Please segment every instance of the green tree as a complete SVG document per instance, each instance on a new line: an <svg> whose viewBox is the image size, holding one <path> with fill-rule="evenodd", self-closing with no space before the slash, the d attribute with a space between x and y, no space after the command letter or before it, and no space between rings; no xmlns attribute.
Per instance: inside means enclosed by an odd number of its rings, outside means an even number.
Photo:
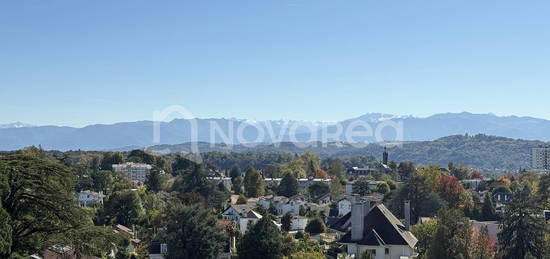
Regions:
<svg viewBox="0 0 550 259"><path fill-rule="evenodd" d="M262 177L257 170L249 166L246 171L246 174L244 180L244 186L245 192L247 197L258 197L263 195L264 193L264 183Z"/></svg>
<svg viewBox="0 0 550 259"><path fill-rule="evenodd" d="M12 231L11 220L10 216L4 209L1 205L1 202L0 205L0 255L7 255L11 254L12 238Z"/></svg>
<svg viewBox="0 0 550 259"><path fill-rule="evenodd" d="M298 194L298 181L294 176L292 173L287 173L282 179L277 188L277 195L288 197L291 197L297 194Z"/></svg>
<svg viewBox="0 0 550 259"><path fill-rule="evenodd" d="M438 259L443 258L447 258L464 259L469 258L469 254L471 242L472 228L468 218L464 217L461 211L457 209L452 208L450 209L442 209L438 214L439 223L436 230L434 238L432 240L432 244L428 250L428 258Z"/></svg>
<svg viewBox="0 0 550 259"><path fill-rule="evenodd" d="M185 193L194 192L199 194L206 198L213 194L215 188L215 184L207 180L207 172L203 169L201 165L197 164L192 164L190 168L186 172L181 172L176 178L172 186L172 190L181 193Z"/></svg>
<svg viewBox="0 0 550 259"><path fill-rule="evenodd" d="M264 177L269 178L277 178L281 177L281 175L282 171L280 166L278 165L270 164L262 170Z"/></svg>
<svg viewBox="0 0 550 259"><path fill-rule="evenodd" d="M331 194L335 196L342 194L345 190L345 187L343 183L343 178L338 177L334 177L336 178L333 178L329 185L330 191Z"/></svg>
<svg viewBox="0 0 550 259"><path fill-rule="evenodd" d="M93 184L92 188L94 191L107 193L114 188L115 178L113 171L101 170L99 171L92 171L91 176Z"/></svg>
<svg viewBox="0 0 550 259"><path fill-rule="evenodd" d="M94 228L89 217L83 209L78 207L74 199L74 191L76 183L75 174L68 168L57 161L46 156L41 152L30 152L18 151L16 154L0 157L0 258L9 258L16 255L26 257L39 252L53 245L70 245L77 249L77 253L81 252L82 243L75 239L67 239L82 234L84 228ZM91 240L90 244L99 246L95 241ZM104 236L97 236L98 240Z"/></svg>
<svg viewBox="0 0 550 259"><path fill-rule="evenodd" d="M234 194L241 194L242 190L243 178L241 176L235 177L237 178L232 179L232 186Z"/></svg>
<svg viewBox="0 0 550 259"><path fill-rule="evenodd" d="M311 197L315 199L320 197L328 193L329 193L330 189L328 185L326 183L320 182L315 182L308 187L308 191Z"/></svg>
<svg viewBox="0 0 550 259"><path fill-rule="evenodd" d="M370 181L367 177L363 176L361 176L354 182L353 187L353 193L355 193L363 196L368 194L371 192L370 187Z"/></svg>
<svg viewBox="0 0 550 259"><path fill-rule="evenodd" d="M439 223L435 220L431 220L422 224L415 225L411 227L411 231L418 241L416 245L416 250L419 255L418 259L423 259L427 258L427 252L432 243Z"/></svg>
<svg viewBox="0 0 550 259"><path fill-rule="evenodd" d="M165 180L165 179L163 175L157 168L153 168L147 177L144 183L148 190L155 192L161 191L164 184Z"/></svg>
<svg viewBox="0 0 550 259"><path fill-rule="evenodd" d="M463 166L455 167L452 162L450 163L449 163L448 167L451 174L460 180L468 179L470 176L470 170L466 167Z"/></svg>
<svg viewBox="0 0 550 259"><path fill-rule="evenodd" d="M172 165L172 171L174 175L177 175L183 172L197 167L199 165L198 164L180 155L177 155L173 164Z"/></svg>
<svg viewBox="0 0 550 259"><path fill-rule="evenodd" d="M303 252L299 251L301 252L296 252L292 254L287 258L289 259L324 259L326 258L324 254L320 252Z"/></svg>
<svg viewBox="0 0 550 259"><path fill-rule="evenodd" d="M281 228L282 230L287 232L291 230L292 224L292 219L293 217L291 213L289 212L285 213L281 219L281 224L282 224Z"/></svg>
<svg viewBox="0 0 550 259"><path fill-rule="evenodd" d="M232 179L233 181L236 178L241 176L241 171L239 167L237 166L239 165L234 165L231 169L229 173L229 175Z"/></svg>
<svg viewBox="0 0 550 259"><path fill-rule="evenodd" d="M441 170L439 166L440 165L432 165L424 167L423 167L418 170L418 173L426 177L426 180L432 189L432 191L437 191L438 188L440 184Z"/></svg>
<svg viewBox="0 0 550 259"><path fill-rule="evenodd" d="M538 188L539 199L541 204L545 209L550 207L549 205L550 197L550 174L545 174L540 177Z"/></svg>
<svg viewBox="0 0 550 259"><path fill-rule="evenodd" d="M314 218L310 220L306 226L305 231L313 235L321 233L323 233L326 231L326 227L324 223L320 217L314 217Z"/></svg>
<svg viewBox="0 0 550 259"><path fill-rule="evenodd" d="M142 205L141 199L139 195L136 191L128 190L121 191L115 192L108 196L108 197L104 203L104 207L102 213L102 219L105 224L119 224L130 227L131 226L138 223L140 219L144 212Z"/></svg>
<svg viewBox="0 0 550 259"><path fill-rule="evenodd" d="M263 217L246 232L239 244L238 251L240 259L255 259L259 258L268 259L281 259L283 256L283 238L280 231L278 229L268 217Z"/></svg>
<svg viewBox="0 0 550 259"><path fill-rule="evenodd" d="M410 162L401 162L398 166L397 168L399 176L400 176L402 181L406 180L415 175L416 171L416 167L415 167L414 163Z"/></svg>
<svg viewBox="0 0 550 259"><path fill-rule="evenodd" d="M178 204L171 204L166 212L166 219L167 223L166 227L168 251L167 258L172 258L176 259L181 258L217 258L225 245L228 238L223 227L218 225L216 215L209 209L203 205L199 204L188 205Z"/></svg>
<svg viewBox="0 0 550 259"><path fill-rule="evenodd" d="M119 152L107 152L103 154L103 155L100 166L102 170L112 170L112 165L115 164L119 164L124 162L124 160L122 154Z"/></svg>
<svg viewBox="0 0 550 259"><path fill-rule="evenodd" d="M482 212L482 217L484 221L491 221L496 219L496 213L494 204L490 194L488 192L485 196L483 204L481 214Z"/></svg>
<svg viewBox="0 0 550 259"><path fill-rule="evenodd" d="M307 176L314 176L316 171L320 169L320 159L318 155L312 152L308 151L306 151L300 155L300 160L304 161L304 164L308 166L306 170Z"/></svg>
<svg viewBox="0 0 550 259"><path fill-rule="evenodd" d="M343 176L344 167L341 161L337 159L335 160L333 160L329 165L328 169L328 173L333 179L338 178L342 178Z"/></svg>
<svg viewBox="0 0 550 259"><path fill-rule="evenodd" d="M402 218L404 217L403 208L404 201L409 200L411 207L411 218L412 222L416 222L420 216L424 216L429 217L434 216L441 207L443 203L439 196L432 191L424 176L416 175L408 180L398 188L390 203L390 208L394 214Z"/></svg>
<svg viewBox="0 0 550 259"><path fill-rule="evenodd" d="M544 245L544 233L546 230L546 224L534 197L531 196L530 187L526 186L523 189L514 193L511 201L506 208L501 223L502 231L498 234L499 248L502 258L524 258L529 254L537 258L542 258Z"/></svg>
<svg viewBox="0 0 550 259"><path fill-rule="evenodd" d="M151 154L148 153L143 150L137 149L131 151L130 152L127 157L127 161L139 163L145 163L150 165L154 164L155 160L155 157Z"/></svg>
<svg viewBox="0 0 550 259"><path fill-rule="evenodd" d="M377 192L380 193L385 194L389 192L390 191L390 187L389 186L386 182L381 182L383 183L378 183L377 186Z"/></svg>

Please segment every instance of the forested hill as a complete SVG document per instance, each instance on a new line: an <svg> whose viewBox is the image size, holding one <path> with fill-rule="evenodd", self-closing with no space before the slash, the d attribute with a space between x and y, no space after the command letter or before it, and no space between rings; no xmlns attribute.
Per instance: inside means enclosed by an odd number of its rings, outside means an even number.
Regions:
<svg viewBox="0 0 550 259"><path fill-rule="evenodd" d="M284 142L280 143L258 144L252 146L215 144L199 143L199 152L210 152L214 151L226 153L230 152L243 153L300 153L306 151L312 151L318 154L323 158L336 157L371 156L380 159L385 144L390 155L390 160L399 161L412 161L419 165L434 164L446 165L451 162L485 170L501 169L506 170L516 170L522 168L529 168L531 148L543 145L549 145L548 142L524 140L484 135L479 134L474 136L456 135L445 137L432 141L408 142L397 144L393 143L379 144L371 144L358 147L347 143L335 142L324 144L318 142L306 143L294 143ZM191 142L177 145L164 145L154 146L148 149L153 151L174 152L189 152L191 148Z"/></svg>

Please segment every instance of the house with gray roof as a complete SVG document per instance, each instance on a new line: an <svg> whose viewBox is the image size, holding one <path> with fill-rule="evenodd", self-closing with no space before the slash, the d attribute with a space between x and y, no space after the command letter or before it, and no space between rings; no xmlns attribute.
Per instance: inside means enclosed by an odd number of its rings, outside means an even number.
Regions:
<svg viewBox="0 0 550 259"><path fill-rule="evenodd" d="M371 251L376 259L408 259L416 257L415 248L417 241L416 237L382 204L377 204L370 208L370 202L356 200L352 206L352 211L348 214L339 222L331 227L339 231L346 231L339 241L341 243L347 245L347 253L355 255L356 257L360 256L367 251Z"/></svg>

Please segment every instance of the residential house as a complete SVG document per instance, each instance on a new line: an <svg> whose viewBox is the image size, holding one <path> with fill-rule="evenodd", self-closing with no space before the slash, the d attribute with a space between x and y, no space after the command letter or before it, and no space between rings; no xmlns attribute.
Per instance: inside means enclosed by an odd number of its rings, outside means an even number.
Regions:
<svg viewBox="0 0 550 259"><path fill-rule="evenodd" d="M328 204L332 202L332 197L330 193L328 193L320 197L316 200L316 203L321 205L322 204Z"/></svg>
<svg viewBox="0 0 550 259"><path fill-rule="evenodd" d="M296 195L287 199L289 200L285 203L280 203L276 204L276 208L279 215L283 215L289 212L294 215L299 215L300 211L300 207L306 209L310 206L308 206L308 202L306 197L301 195Z"/></svg>
<svg viewBox="0 0 550 259"><path fill-rule="evenodd" d="M308 218L303 216L295 215L294 215L291 221L291 229L289 230L294 231L305 230L306 227L308 222Z"/></svg>
<svg viewBox="0 0 550 259"><path fill-rule="evenodd" d="M77 199L81 207L85 207L91 205L92 203L96 203L103 204L103 200L105 197L104 193L98 192L94 192L89 190L85 190L77 194Z"/></svg>
<svg viewBox="0 0 550 259"><path fill-rule="evenodd" d="M481 179L463 179L465 180L461 180L461 181L467 189L477 190L479 186L483 180Z"/></svg>
<svg viewBox="0 0 550 259"><path fill-rule="evenodd" d="M230 220L234 222L238 222L240 217L245 214L252 209L250 205L244 204L239 205L235 204L231 204L222 214L222 216L224 220Z"/></svg>
<svg viewBox="0 0 550 259"><path fill-rule="evenodd" d="M281 215L285 214L289 212L294 215L299 215L301 206L305 209L310 208L306 197L301 195L296 195L292 197L288 198L283 196L273 196L268 196L260 197L256 205L262 206L266 210L272 207L277 211L277 215Z"/></svg>
<svg viewBox="0 0 550 259"><path fill-rule="evenodd" d="M417 255L414 250L418 240L383 204L378 204L370 208L370 202L366 202L358 200L354 200L352 206L352 210L350 214L350 230L341 238L339 242L347 245L347 253L352 255L359 256L368 250L373 252L375 259L404 259L415 258Z"/></svg>
<svg viewBox="0 0 550 259"><path fill-rule="evenodd" d="M263 217L258 213L252 210L251 206L246 204L241 205L231 205L223 212L222 216L224 220L228 220L232 221L236 223L241 233L245 233L250 223L255 223Z"/></svg>

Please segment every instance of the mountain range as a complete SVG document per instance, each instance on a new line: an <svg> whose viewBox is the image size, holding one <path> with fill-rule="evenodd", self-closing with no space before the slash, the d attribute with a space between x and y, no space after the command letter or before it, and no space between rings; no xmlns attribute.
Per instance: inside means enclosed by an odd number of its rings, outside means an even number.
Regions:
<svg viewBox="0 0 550 259"><path fill-rule="evenodd" d="M122 150L147 147L165 144L170 145L191 142L208 142L232 144L236 145L257 142L267 143L290 142L309 142L313 141L336 142L428 141L451 135L480 134L499 136L515 139L550 141L550 121L531 117L499 116L492 114L476 114L464 112L437 114L427 117L399 116L377 113L368 113L360 117L334 122L327 123L300 121L254 121L238 119L215 118L190 120L180 119L159 123L158 141L154 141L155 123L151 121L142 121L92 125L80 128L61 126L33 126L22 123L0 125L0 150L13 150L33 145L40 146L45 149L58 150ZM370 129L369 133L349 138L349 129L362 130L366 124ZM195 138L193 129L197 129ZM398 127L387 126L392 124Z"/></svg>

